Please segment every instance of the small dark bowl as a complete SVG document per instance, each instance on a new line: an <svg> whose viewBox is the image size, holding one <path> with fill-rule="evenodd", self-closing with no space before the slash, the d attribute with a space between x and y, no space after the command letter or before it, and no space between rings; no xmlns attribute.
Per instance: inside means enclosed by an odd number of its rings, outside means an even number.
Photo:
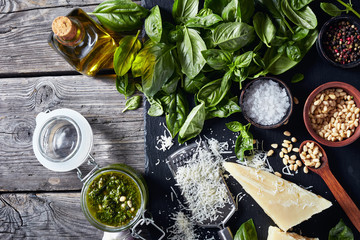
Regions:
<svg viewBox="0 0 360 240"><path fill-rule="evenodd" d="M334 17L328 20L322 27L319 33L318 38L316 42L316 47L318 52L326 61L330 63L334 66L346 69L348 68L352 68L356 67L360 65L360 59L357 60L357 61L345 64L343 64L336 62L329 57L326 50L325 51L324 42L324 36L330 26L332 26L338 22L343 20L348 21L359 29L360 29L360 24L358 20L354 17L344 15L346 16L340 16ZM360 43L358 47L360 50Z"/></svg>
<svg viewBox="0 0 360 240"><path fill-rule="evenodd" d="M318 142L326 146L333 147L340 147L348 145L352 143L360 137L360 127L357 127L354 133L348 138L344 140L335 142L329 141L319 136L316 132L311 125L311 122L309 117L309 113L310 107L313 101L317 94L324 90L331 88L340 88L352 96L355 103L358 108L360 105L360 92L356 88L349 84L342 82L328 82L321 85L311 92L306 101L304 106L303 113L303 119L307 130L312 137Z"/></svg>
<svg viewBox="0 0 360 240"><path fill-rule="evenodd" d="M284 82L276 78L272 77L261 77L253 80L246 85L243 89L240 96L240 106L243 111L243 115L245 119L253 125L259 128L266 129L272 129L277 128L287 123L289 119L293 109L293 98L289 88L287 86ZM244 110L245 109L243 104L244 102L244 94L249 87L255 82L257 81L261 81L263 80L271 80L278 83L281 87L285 89L288 97L289 97L289 101L290 105L284 117L277 123L270 125L263 125L255 122L248 116Z"/></svg>

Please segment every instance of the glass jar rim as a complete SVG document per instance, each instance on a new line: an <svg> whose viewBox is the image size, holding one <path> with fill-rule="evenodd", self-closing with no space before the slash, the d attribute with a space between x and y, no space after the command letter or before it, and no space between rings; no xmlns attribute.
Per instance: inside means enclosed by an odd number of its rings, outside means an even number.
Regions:
<svg viewBox="0 0 360 240"><path fill-rule="evenodd" d="M133 226L136 222L140 220L145 210L146 200L143 190L139 181L133 176L122 169L111 168L105 167L107 168L102 168L97 171L91 176L87 179L82 188L81 195L81 207L84 214L87 219L92 225L101 230L109 232L117 232L121 231L126 230ZM138 189L140 193L141 203L139 208L134 218L125 225L119 226L113 226L107 225L97 220L90 212L87 203L87 194L89 187L94 180L100 175L109 172L118 172L124 174L128 177L134 182Z"/></svg>

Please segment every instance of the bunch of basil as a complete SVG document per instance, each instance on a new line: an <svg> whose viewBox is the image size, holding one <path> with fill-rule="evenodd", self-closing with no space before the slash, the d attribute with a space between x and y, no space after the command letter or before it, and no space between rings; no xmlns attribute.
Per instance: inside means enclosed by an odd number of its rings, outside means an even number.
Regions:
<svg viewBox="0 0 360 240"><path fill-rule="evenodd" d="M158 5L152 8L149 15L147 11L129 0L109 0L99 5L93 13L105 27L118 31L121 27L125 31L137 29L141 20L145 15L145 30L149 40L142 46L137 36L127 36L122 39L114 56L114 68L117 75L117 90L128 98L137 89L144 93L151 106L147 114L153 116L166 115L166 124L173 138L177 135L180 144L200 134L205 120L216 117L225 118L234 113L241 111L237 97L231 96L230 89L237 85L241 89L243 81L268 74L278 75L295 66L304 56L314 43L317 37L317 18L308 5L312 0L205 0L203 9L199 10L199 0L174 0L172 15L176 25L163 21ZM186 95L193 94L195 105L190 112ZM130 70L133 78L127 77ZM131 106L127 109L133 109L137 107Z"/></svg>

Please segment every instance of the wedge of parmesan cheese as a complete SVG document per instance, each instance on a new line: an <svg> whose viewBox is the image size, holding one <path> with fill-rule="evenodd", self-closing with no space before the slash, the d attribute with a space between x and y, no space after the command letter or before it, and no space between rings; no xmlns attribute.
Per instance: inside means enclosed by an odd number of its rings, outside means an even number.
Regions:
<svg viewBox="0 0 360 240"><path fill-rule="evenodd" d="M295 233L289 233L281 231L280 229L276 227L270 226L268 229L268 235L267 240L320 240L317 238L310 238L304 237Z"/></svg>
<svg viewBox="0 0 360 240"><path fill-rule="evenodd" d="M229 162L224 162L224 167L242 186L247 193L251 195L253 199L257 202L269 217L285 232L290 228L308 219L313 215L318 213L330 207L332 203L324 198L302 188L271 173L240 165L240 164Z"/></svg>

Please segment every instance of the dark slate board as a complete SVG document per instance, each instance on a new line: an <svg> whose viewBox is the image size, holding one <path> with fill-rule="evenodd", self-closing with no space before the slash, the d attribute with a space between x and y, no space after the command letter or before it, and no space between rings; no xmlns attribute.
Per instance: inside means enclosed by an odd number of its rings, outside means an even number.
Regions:
<svg viewBox="0 0 360 240"><path fill-rule="evenodd" d="M360 90L360 68L346 70L334 67L325 62L318 54L314 46L308 53L301 63L288 72L277 77L287 82L292 92L300 101L300 105L294 105L293 113L288 124L277 129L269 130L264 130L252 127L251 131L256 139L264 141L264 149L270 149L270 143L281 143L284 138L283 131L288 130L298 139L298 145L302 140L312 139L305 128L302 117L302 110L307 96L318 86L329 81L341 81L351 84ZM171 214L178 211L179 207L174 195L174 202L171 198L171 187L178 191L171 174L165 162L166 158L177 150L182 147L176 142L172 148L164 152L156 149L156 137L164 134L165 129L162 124L166 121L164 117L150 117L145 113L145 140L146 162L145 171L150 194L149 209L153 216L156 223L161 226L164 230L170 227L174 222L171 218ZM333 203L332 207L293 228L294 232L301 233L305 236L327 239L329 230L342 218L352 230L356 239L360 239L360 235L351 223L336 201L328 188L320 177L313 173L305 174L301 171L294 176L283 176L283 178L305 187L312 186L311 191L324 197ZM359 140L348 146L340 148L323 147L328 155L331 170L358 207L360 207L360 142ZM254 220L260 240L266 239L268 227L275 224L263 211L250 196L246 195L239 203L239 209L228 223L234 235L241 224L250 218ZM234 134L225 128L225 123L236 120L246 124L246 121L239 112L227 119L213 119L206 122L201 136L213 137L221 141L235 140ZM161 6L162 14L165 10L168 19L171 15L172 1L162 0L146 0L141 3L147 8L157 5ZM229 178L227 182L233 195L244 191L241 187L233 178ZM275 171L281 172L283 166L280 158L276 153L276 157L271 157L270 162ZM201 239L213 236L217 239L216 229L196 229L202 235ZM317 4L312 4L312 8L318 13L319 27L329 17L320 11ZM305 74L305 80L296 84L291 84L290 80L294 73L299 72ZM146 103L146 111L150 105Z"/></svg>

